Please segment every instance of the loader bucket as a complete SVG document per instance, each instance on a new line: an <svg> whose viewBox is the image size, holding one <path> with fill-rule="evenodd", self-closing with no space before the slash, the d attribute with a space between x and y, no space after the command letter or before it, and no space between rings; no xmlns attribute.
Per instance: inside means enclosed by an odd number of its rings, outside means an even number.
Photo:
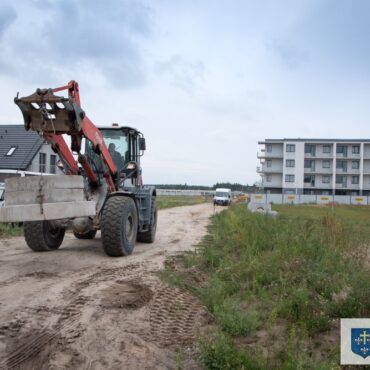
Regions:
<svg viewBox="0 0 370 370"><path fill-rule="evenodd" d="M9 222L20 222L31 221L54 220L90 216L95 216L96 212L96 203L92 201L87 201L84 191L83 176L52 176L40 176L18 177L9 178L5 180L5 197L4 206L0 207L0 223Z"/></svg>
<svg viewBox="0 0 370 370"><path fill-rule="evenodd" d="M78 132L81 130L81 124L82 120L85 116L85 112L80 107L73 99L54 95L52 89L37 89L34 94L24 97L19 98L18 96L14 98L15 103L20 109L23 115L24 123L26 130L32 130L40 132L55 134L60 134Z"/></svg>

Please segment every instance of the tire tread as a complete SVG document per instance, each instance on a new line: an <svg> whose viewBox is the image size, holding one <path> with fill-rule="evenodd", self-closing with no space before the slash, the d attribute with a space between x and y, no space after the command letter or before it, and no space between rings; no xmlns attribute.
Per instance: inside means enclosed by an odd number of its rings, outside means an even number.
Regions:
<svg viewBox="0 0 370 370"><path fill-rule="evenodd" d="M132 199L127 197L117 196L113 196L107 200L102 213L101 224L101 228L102 242L103 248L106 254L113 257L125 256L131 254L132 250L129 251L122 247L121 240L121 233L120 226L122 214L128 202L132 201Z"/></svg>

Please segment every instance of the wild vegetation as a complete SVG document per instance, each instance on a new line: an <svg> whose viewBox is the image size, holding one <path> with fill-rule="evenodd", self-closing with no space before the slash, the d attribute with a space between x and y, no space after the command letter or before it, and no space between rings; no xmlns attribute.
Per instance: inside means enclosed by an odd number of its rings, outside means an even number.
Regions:
<svg viewBox="0 0 370 370"><path fill-rule="evenodd" d="M281 215L277 217L249 213L244 205L237 205L213 216L208 233L197 252L188 253L178 258L174 267L169 267L163 273L163 278L176 285L191 291L206 305L215 321L205 332L200 334L198 342L199 360L207 369L326 369L339 368L339 318L370 317L369 257L370 219L370 208L338 207L333 209L329 208L305 206L276 206Z"/></svg>
<svg viewBox="0 0 370 370"><path fill-rule="evenodd" d="M14 236L18 236L22 235L22 227L21 227L16 224L0 224L0 238L10 237Z"/></svg>

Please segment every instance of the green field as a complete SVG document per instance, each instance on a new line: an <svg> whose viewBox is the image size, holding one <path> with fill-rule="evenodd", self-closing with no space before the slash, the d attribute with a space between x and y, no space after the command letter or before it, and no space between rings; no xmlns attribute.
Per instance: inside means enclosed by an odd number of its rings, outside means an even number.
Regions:
<svg viewBox="0 0 370 370"><path fill-rule="evenodd" d="M208 233L197 253L188 253L179 258L175 268L165 270L162 275L165 280L192 292L206 305L215 320L206 334L201 335L198 341L200 363L208 369L339 369L339 318L370 317L370 254L369 250L370 236L370 208L341 206L333 208L314 206L274 206L281 216L277 217L249 213L244 205L238 205L213 216Z"/></svg>
<svg viewBox="0 0 370 370"><path fill-rule="evenodd" d="M209 199L204 197L205 196L193 196L175 195L171 195L169 196L157 196L157 205L158 209L172 208L173 207L191 205L198 204L210 201L210 197Z"/></svg>
<svg viewBox="0 0 370 370"><path fill-rule="evenodd" d="M334 206L326 205L321 206L315 205L299 205L295 206L289 205L273 205L273 209L277 211L283 216L300 217L315 219L327 216L333 216L349 228L352 232L360 234L363 237L370 239L370 206L345 206L338 205Z"/></svg>

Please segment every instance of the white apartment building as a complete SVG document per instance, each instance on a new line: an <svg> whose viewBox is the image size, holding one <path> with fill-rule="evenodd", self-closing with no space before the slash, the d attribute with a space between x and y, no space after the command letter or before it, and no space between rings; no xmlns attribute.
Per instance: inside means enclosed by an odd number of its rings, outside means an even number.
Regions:
<svg viewBox="0 0 370 370"><path fill-rule="evenodd" d="M256 169L262 178L262 184L266 193L301 194L350 195L370 195L370 140L318 139L298 139L267 139L258 143L262 147L257 155L261 165Z"/></svg>

